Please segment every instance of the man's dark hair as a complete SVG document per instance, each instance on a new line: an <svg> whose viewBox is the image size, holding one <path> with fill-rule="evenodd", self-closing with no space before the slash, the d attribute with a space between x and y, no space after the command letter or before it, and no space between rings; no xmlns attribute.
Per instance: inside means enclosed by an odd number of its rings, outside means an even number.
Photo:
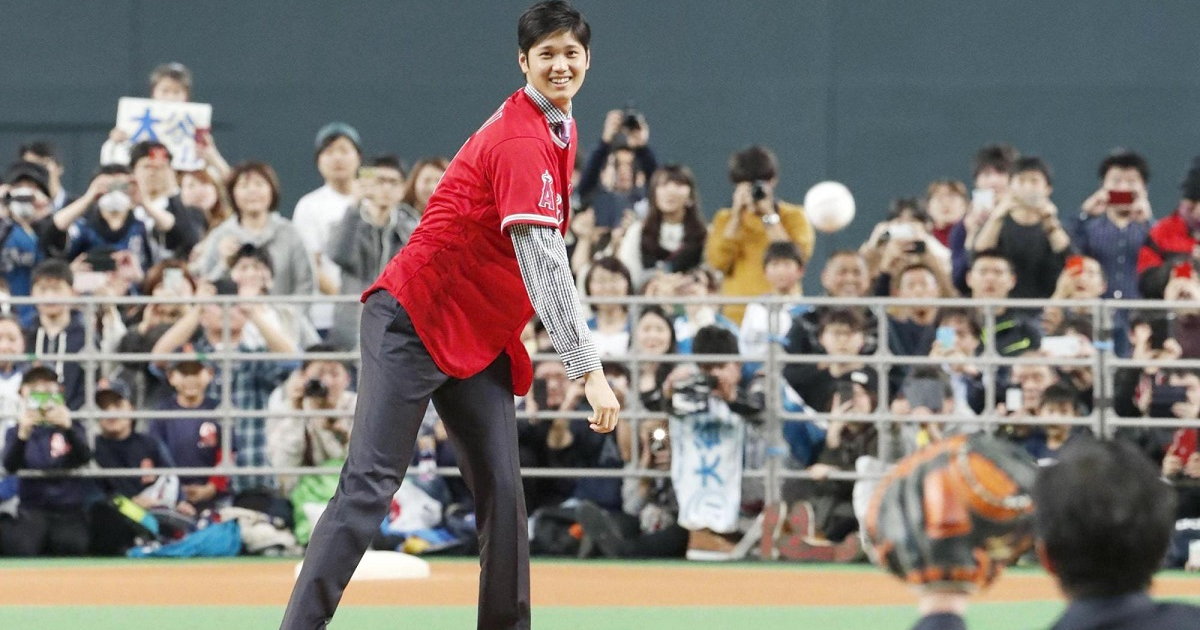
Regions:
<svg viewBox="0 0 1200 630"><path fill-rule="evenodd" d="M973 177L978 177L980 173L986 170L993 170L1011 175L1013 166L1019 157L1019 153L1013 146L1003 143L993 143L981 147L977 152L974 159Z"/></svg>
<svg viewBox="0 0 1200 630"><path fill-rule="evenodd" d="M49 383L62 384L56 371L46 366L35 366L26 371L22 378L21 387L30 386L42 383Z"/></svg>
<svg viewBox="0 0 1200 630"><path fill-rule="evenodd" d="M906 213L911 215L916 220L925 224L929 224L931 220L921 200L915 197L904 197L891 200L887 218L889 220L896 220Z"/></svg>
<svg viewBox="0 0 1200 630"><path fill-rule="evenodd" d="M258 247L251 243L244 243L227 262L229 268L235 267L236 263L245 258L250 258L265 266L270 273L274 275L274 271L273 263L268 250L264 247Z"/></svg>
<svg viewBox="0 0 1200 630"><path fill-rule="evenodd" d="M765 251L763 261L765 266L769 263L776 260L791 260L796 262L799 266L803 267L805 263L802 253L796 245L790 241L771 242Z"/></svg>
<svg viewBox="0 0 1200 630"><path fill-rule="evenodd" d="M1046 388L1043 393L1040 407L1043 408L1050 405L1057 406L1064 406L1072 409L1073 414L1078 415L1077 400L1078 402L1078 393L1072 386L1060 381Z"/></svg>
<svg viewBox="0 0 1200 630"><path fill-rule="evenodd" d="M59 280L73 286L74 277L71 269L68 263L59 259L49 259L37 265L32 271L31 286L37 285L41 280Z"/></svg>
<svg viewBox="0 0 1200 630"><path fill-rule="evenodd" d="M752 182L758 180L768 181L776 178L778 171L778 164L775 154L769 149L760 145L753 145L731 155L729 162L729 177L732 183Z"/></svg>
<svg viewBox="0 0 1200 630"><path fill-rule="evenodd" d="M991 259L1002 260L1007 266L1010 273L1014 273L1012 262L997 249L989 249L974 253L971 260L971 268L973 268L977 262L987 259Z"/></svg>
<svg viewBox="0 0 1200 630"><path fill-rule="evenodd" d="M1040 172L1046 179L1048 184L1053 185L1053 173L1048 163L1036 156L1027 156L1019 158L1014 164L1012 171L1013 176L1026 172Z"/></svg>
<svg viewBox="0 0 1200 630"><path fill-rule="evenodd" d="M25 154L32 154L43 159L49 159L61 165L56 149L55 145L48 141L42 140L36 140L20 145L17 154L17 159L24 159Z"/></svg>
<svg viewBox="0 0 1200 630"><path fill-rule="evenodd" d="M122 164L114 163L112 164L107 164L99 166L92 176L92 180L102 175L131 175L130 167Z"/></svg>
<svg viewBox="0 0 1200 630"><path fill-rule="evenodd" d="M954 319L960 319L967 322L968 326L972 331L975 337L980 337L982 333L982 327L976 314L971 310L960 307L948 307L939 309L935 324L935 327L940 327L946 325L945 322Z"/></svg>
<svg viewBox="0 0 1200 630"><path fill-rule="evenodd" d="M697 331L692 341L692 353L699 355L730 355L739 354L739 345L737 337L731 330L715 325L710 325L701 328ZM699 363L700 367L706 367L720 365L727 362Z"/></svg>
<svg viewBox="0 0 1200 630"><path fill-rule="evenodd" d="M899 288L903 277L910 272L919 271L931 273L934 279L935 284L939 284L939 273L929 264L922 262L916 262L911 264L907 265L892 277L890 289L891 294L895 295Z"/></svg>
<svg viewBox="0 0 1200 630"><path fill-rule="evenodd" d="M1150 173L1148 163L1145 157L1134 151L1122 148L1113 150L1101 163L1098 170L1098 176L1102 181L1111 168L1131 169L1137 170L1144 183L1149 183Z"/></svg>
<svg viewBox="0 0 1200 630"><path fill-rule="evenodd" d="M332 345L324 343L319 343L308 346L305 350L305 353L329 353L338 352L338 349ZM312 364L320 362L326 362L339 363L344 367L348 367L345 362L334 359L318 358L305 358L302 363L301 370L305 370Z"/></svg>
<svg viewBox="0 0 1200 630"><path fill-rule="evenodd" d="M383 154L371 158L367 163L367 167L380 168L388 168L396 170L400 173L402 178L407 176L402 160L396 154Z"/></svg>
<svg viewBox="0 0 1200 630"><path fill-rule="evenodd" d="M820 316L818 328L818 334L822 334L828 326L839 324L846 325L856 332L865 332L866 323L864 317L857 309L847 308L831 308L823 311Z"/></svg>
<svg viewBox="0 0 1200 630"><path fill-rule="evenodd" d="M1195 202L1200 202L1200 156L1196 156L1190 168L1185 175L1185 177L1181 184L1181 195L1183 199Z"/></svg>
<svg viewBox="0 0 1200 630"><path fill-rule="evenodd" d="M567 2L563 0L548 0L531 6L519 17L517 34L519 50L527 55L531 48L544 39L563 31L568 31L587 51L590 47L590 26L583 16Z"/></svg>
<svg viewBox="0 0 1200 630"><path fill-rule="evenodd" d="M1033 491L1036 529L1048 559L1065 593L1072 599L1112 597L1144 591L1150 586L1152 576L1161 565L1167 550L1175 516L1175 492L1160 479L1158 469L1135 447L1121 440L1106 441L1084 438L1073 440L1064 447L1057 464L1040 469Z"/></svg>
<svg viewBox="0 0 1200 630"><path fill-rule="evenodd" d="M153 152L165 153L167 161L170 162L172 158L170 151L164 144L155 140L145 140L134 145L130 150L129 169L135 168L139 161L147 157Z"/></svg>

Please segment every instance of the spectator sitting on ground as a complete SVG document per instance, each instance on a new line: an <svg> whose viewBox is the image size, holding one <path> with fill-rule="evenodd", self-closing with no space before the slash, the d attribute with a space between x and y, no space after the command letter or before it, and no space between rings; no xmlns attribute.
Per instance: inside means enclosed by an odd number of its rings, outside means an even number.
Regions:
<svg viewBox="0 0 1200 630"><path fill-rule="evenodd" d="M1070 245L1070 237L1063 227L1058 215L1058 208L1049 200L1053 189L1053 178L1049 165L1038 157L1024 157L1015 162L1008 195L998 201L985 224L981 227L970 249L976 252L995 250L1008 260L1016 278L1011 298L1047 298L1053 293L1058 275L1063 267Z"/></svg>
<svg viewBox="0 0 1200 630"><path fill-rule="evenodd" d="M398 157L384 155L370 160L359 179L361 199L332 229L326 244L326 254L340 269L340 294L358 296L373 283L387 264L408 241L420 218L416 211L401 203L404 186L404 174ZM360 305L356 302L340 302L334 305L334 326L329 333L328 342L340 349L354 349L358 347Z"/></svg>
<svg viewBox="0 0 1200 630"><path fill-rule="evenodd" d="M701 264L708 229L704 222L694 175L688 167L680 165L668 165L659 169L650 180L648 194L648 212L644 219L633 221L623 236L617 256L630 270L638 287L645 283L647 275L655 272L674 273L688 272Z"/></svg>
<svg viewBox="0 0 1200 630"><path fill-rule="evenodd" d="M272 393L266 409L273 412L330 410L331 415L327 417L274 417L267 420L267 451L272 466L281 467L323 466L332 461L346 459L353 420L352 414L357 400L356 394L350 390L350 373L341 361L320 359L309 359L279 387ZM281 489L286 495L295 484L295 476L282 476L280 480ZM305 349L307 353L333 353L336 349L328 345L314 345Z"/></svg>
<svg viewBox="0 0 1200 630"><path fill-rule="evenodd" d="M26 470L69 470L85 466L92 457L85 430L79 422L73 420L63 398L63 389L54 370L46 367L34 367L24 374L21 389L23 403L17 426L7 430L2 460L4 469L11 473ZM89 541L84 504L93 490L93 484L88 479L60 477L43 479L23 479L19 485L19 507L16 519L0 518L0 544L5 555L23 557L46 555L79 556L87 553Z"/></svg>
<svg viewBox="0 0 1200 630"><path fill-rule="evenodd" d="M731 207L717 212L713 219L706 246L705 258L710 266L724 275L723 294L729 296L756 296L769 292L771 288L764 274L762 260L769 243L791 241L797 246L806 260L812 257L815 236L802 207L779 200L776 194L778 182L778 161L770 150L761 146L752 146L731 155L729 163L729 177L734 187ZM744 309L743 305L728 305L722 310L729 319L740 325Z"/></svg>
<svg viewBox="0 0 1200 630"><path fill-rule="evenodd" d="M326 253L326 243L332 228L340 222L351 207L356 204L356 178L362 162L361 140L357 131L346 123L332 122L317 131L315 160L317 168L324 182L323 186L303 196L296 204L291 223L299 234L310 257L318 293L325 295L336 295L340 293L340 270ZM329 303L313 303L310 310L312 322L318 331L327 332L333 325L333 305Z"/></svg>
<svg viewBox="0 0 1200 630"><path fill-rule="evenodd" d="M200 256L198 267L192 269L194 276L212 281L228 274L230 259L242 245L249 243L266 250L278 269L272 287L272 295L307 295L313 293L315 287L313 266L300 234L294 225L276 212L281 196L278 179L274 170L270 165L260 162L243 162L234 168L227 183L227 190L237 219L224 222L210 233L206 251Z"/></svg>
<svg viewBox="0 0 1200 630"><path fill-rule="evenodd" d="M147 433L156 438L166 447L169 456L176 466L191 468L216 468L222 463L222 428L215 418L202 418L173 417L149 421ZM191 411L206 412L216 410L220 404L218 399L205 394L213 380L213 370L199 360L183 359L172 364L167 372L172 394L157 405L157 410L172 412ZM204 510L215 506L217 501L227 496L229 481L226 476L185 476L180 478L181 500L177 507L180 512L193 516Z"/></svg>
<svg viewBox="0 0 1200 630"><path fill-rule="evenodd" d="M1017 150L1008 144L990 144L981 148L976 154L974 161L973 180L974 188L970 209L960 224L952 228L949 245L952 257L952 278L955 288L964 295L970 293L966 280L971 261L971 247L980 229L987 220L999 200L1006 197L1014 163L1019 157Z"/></svg>
<svg viewBox="0 0 1200 630"><path fill-rule="evenodd" d="M1150 175L1147 160L1137 152L1117 148L1101 162L1098 175L1102 186L1084 202L1072 236L1074 251L1096 260L1109 283L1104 298L1127 299L1139 299L1137 262L1140 250L1148 237L1152 215L1146 188Z"/></svg>
<svg viewBox="0 0 1200 630"><path fill-rule="evenodd" d="M1200 234L1200 156L1196 156L1181 186L1181 199L1175 212L1156 222L1150 230L1144 245L1139 252L1137 267L1139 275L1139 291L1144 299L1156 299L1162 296L1173 270L1182 262L1195 263L1195 254Z"/></svg>

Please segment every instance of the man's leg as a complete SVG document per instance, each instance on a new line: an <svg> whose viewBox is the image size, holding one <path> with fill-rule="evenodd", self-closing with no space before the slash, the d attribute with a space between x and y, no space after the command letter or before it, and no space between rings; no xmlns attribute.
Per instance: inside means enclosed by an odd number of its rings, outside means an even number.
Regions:
<svg viewBox="0 0 1200 630"><path fill-rule="evenodd" d="M3 555L17 557L32 557L42 555L45 550L45 542L48 530L48 525L45 513L33 508L19 507L17 519L5 519L3 541Z"/></svg>
<svg viewBox="0 0 1200 630"><path fill-rule="evenodd" d="M281 627L287 630L311 630L324 628L336 609L347 584L383 520L411 460L417 435L432 392L448 379L437 368L415 332L409 317L387 292L375 292L364 305L362 320L362 369L359 380L358 397L348 456L334 497L314 528L301 573L296 582Z"/></svg>
<svg viewBox="0 0 1200 630"><path fill-rule="evenodd" d="M503 354L480 374L468 379L449 381L433 395L434 403L454 444L460 467L475 499L481 554L481 568L478 625L479 630L527 630L530 626L529 550L527 522L520 472L516 424L509 359Z"/></svg>
<svg viewBox="0 0 1200 630"><path fill-rule="evenodd" d="M48 513L48 542L49 554L57 556L87 556L89 544L89 516L82 510L54 513Z"/></svg>

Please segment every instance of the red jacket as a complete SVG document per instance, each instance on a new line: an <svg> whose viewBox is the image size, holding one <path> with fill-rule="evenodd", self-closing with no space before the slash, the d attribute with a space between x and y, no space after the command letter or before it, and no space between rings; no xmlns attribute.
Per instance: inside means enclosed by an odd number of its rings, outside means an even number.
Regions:
<svg viewBox="0 0 1200 630"><path fill-rule="evenodd" d="M1190 255L1196 246L1197 242L1181 215L1177 212L1160 220L1150 229L1148 238L1155 246L1145 245L1140 249L1136 271L1140 274L1151 268L1163 265L1163 254L1179 253Z"/></svg>
<svg viewBox="0 0 1200 630"><path fill-rule="evenodd" d="M363 294L363 300L377 289L387 290L403 305L435 363L446 375L462 379L478 374L505 351L511 359L514 394L525 395L532 381L532 365L519 336L534 313L507 230L514 223L557 227L565 236L569 212L570 181L575 159L576 133L572 124L572 140L565 146L554 136L542 111L522 90L518 90L470 137L452 161L428 203L426 211L406 246L391 260L373 286Z"/></svg>

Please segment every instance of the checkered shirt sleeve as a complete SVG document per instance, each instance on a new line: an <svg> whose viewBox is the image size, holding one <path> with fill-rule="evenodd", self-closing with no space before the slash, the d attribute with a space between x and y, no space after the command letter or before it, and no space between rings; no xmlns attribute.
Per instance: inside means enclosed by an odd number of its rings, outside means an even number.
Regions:
<svg viewBox="0 0 1200 630"><path fill-rule="evenodd" d="M509 229L519 265L532 305L544 324L567 371L568 378L574 380L591 371L601 369L601 362L590 332L580 312L577 291L571 275L564 241L560 232L554 228L517 223Z"/></svg>

